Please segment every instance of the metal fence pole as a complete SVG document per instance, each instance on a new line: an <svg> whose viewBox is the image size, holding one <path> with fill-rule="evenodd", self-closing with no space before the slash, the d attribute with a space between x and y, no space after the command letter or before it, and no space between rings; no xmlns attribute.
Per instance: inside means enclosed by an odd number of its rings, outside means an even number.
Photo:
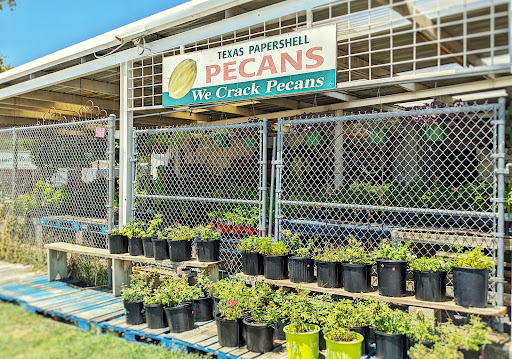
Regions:
<svg viewBox="0 0 512 359"><path fill-rule="evenodd" d="M108 173L108 187L107 222L107 233L109 233L113 230L114 224L114 207L115 185L115 119L116 119L115 115L110 115L108 123L108 160L109 164Z"/></svg>
<svg viewBox="0 0 512 359"><path fill-rule="evenodd" d="M280 206L281 194L281 187L282 165L282 160L283 138L283 123L282 118L279 118L278 121L277 145L277 149L276 156L277 157L276 164L276 185L275 194L276 198L275 205L275 220L274 239L278 242L280 238L279 231L281 219L281 210Z"/></svg>
<svg viewBox="0 0 512 359"><path fill-rule="evenodd" d="M268 134L267 121L267 117L263 118L262 141L262 181L261 185L262 201L261 226L261 232L264 237L266 230L266 215L267 193L267 138Z"/></svg>
<svg viewBox="0 0 512 359"><path fill-rule="evenodd" d="M18 159L17 148L17 135L16 130L14 127L12 130L12 139L13 163L13 167L11 183L11 188L12 198L13 204L16 197L16 181L17 169L18 165L17 163Z"/></svg>
<svg viewBox="0 0 512 359"><path fill-rule="evenodd" d="M497 231L496 235L498 239L498 251L497 255L498 259L497 270L497 275L496 279L497 283L497 306L503 306L504 300L504 212L505 190L505 179L504 179L506 170L505 167L505 111L506 103L505 98L499 98L499 112L497 125L498 144L496 158L497 156L497 179L498 189L497 193L498 211L498 216Z"/></svg>
<svg viewBox="0 0 512 359"><path fill-rule="evenodd" d="M268 219L269 227L268 236L272 236L273 221L273 217L272 214L274 206L274 202L275 178L275 172L276 150L276 142L277 138L275 136L273 139L272 155L271 178L270 192L269 209L269 214Z"/></svg>
<svg viewBox="0 0 512 359"><path fill-rule="evenodd" d="M131 186L132 184L132 189L129 194L130 198L127 199L127 202L131 203L131 218L135 218L135 214L136 210L135 205L135 198L136 184L137 172L136 170L138 154L137 151L137 133L134 127L132 134L132 156L130 157L132 169L132 179Z"/></svg>

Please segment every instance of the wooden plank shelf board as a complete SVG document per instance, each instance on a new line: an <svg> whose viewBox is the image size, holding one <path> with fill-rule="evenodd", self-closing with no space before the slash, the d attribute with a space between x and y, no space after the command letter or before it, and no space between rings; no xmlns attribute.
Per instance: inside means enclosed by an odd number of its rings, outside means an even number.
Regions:
<svg viewBox="0 0 512 359"><path fill-rule="evenodd" d="M418 300L413 295L409 295L402 297L388 297L380 295L378 291L374 291L366 293L352 293L347 291L342 288L327 288L319 287L316 283L292 283L289 279L283 280L271 280L267 279L262 276L251 276L240 273L236 276L242 278L248 283L263 282L290 288L299 288L316 292L358 299L369 297L376 298L384 302L399 305L421 307L464 313L486 316L504 316L508 312L506 307L467 308L455 304L453 300L442 302L431 302Z"/></svg>

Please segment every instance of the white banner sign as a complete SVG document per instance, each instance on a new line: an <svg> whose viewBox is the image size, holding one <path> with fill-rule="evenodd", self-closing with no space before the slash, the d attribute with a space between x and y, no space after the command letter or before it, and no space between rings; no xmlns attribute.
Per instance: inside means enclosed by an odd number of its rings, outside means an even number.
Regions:
<svg viewBox="0 0 512 359"><path fill-rule="evenodd" d="M17 162L18 166L17 166L19 170L26 170L28 169L33 170L37 168L30 157L31 155L30 151L17 151ZM13 169L14 167L13 156L13 152L5 151L0 151L0 169Z"/></svg>

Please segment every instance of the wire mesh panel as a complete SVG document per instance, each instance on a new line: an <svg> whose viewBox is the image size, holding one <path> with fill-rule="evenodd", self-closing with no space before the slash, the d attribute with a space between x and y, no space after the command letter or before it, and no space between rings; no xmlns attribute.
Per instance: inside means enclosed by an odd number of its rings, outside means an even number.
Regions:
<svg viewBox="0 0 512 359"><path fill-rule="evenodd" d="M135 131L137 156L135 198L135 216L143 221L148 222L157 214L162 214L165 226L177 223L191 227L212 223L222 232L221 257L225 270L235 273L241 269L240 256L236 248L240 237L265 231L266 187L261 183L266 183L266 120L244 124L217 126L165 128Z"/></svg>
<svg viewBox="0 0 512 359"><path fill-rule="evenodd" d="M496 258L497 207L494 203L497 192L495 172L496 129L493 121L497 115L497 105L484 105L447 107L434 103L431 108L400 112L366 114L340 117L279 120L278 145L278 170L276 212L277 228L292 230L315 238L319 247L330 245L346 245L350 236L360 240L370 252L384 239L391 241L412 241L417 256L433 256L443 252L453 252L456 246L467 248L482 247L491 257Z"/></svg>
<svg viewBox="0 0 512 359"><path fill-rule="evenodd" d="M106 248L108 187L109 173L109 152L114 150L114 143L108 142L114 138L108 134L113 131L114 118L106 119L64 123L5 130L0 132L0 154L1 158L0 171L3 216L1 225L3 258L22 260L24 256L40 256L44 262L44 243L65 242L98 248ZM76 257L70 263L71 272L78 271L85 277L96 271L98 264L90 257Z"/></svg>

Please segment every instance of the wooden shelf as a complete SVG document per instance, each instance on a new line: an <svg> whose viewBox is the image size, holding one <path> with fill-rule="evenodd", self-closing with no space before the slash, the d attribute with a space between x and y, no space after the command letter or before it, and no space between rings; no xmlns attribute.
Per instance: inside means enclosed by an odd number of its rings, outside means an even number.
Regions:
<svg viewBox="0 0 512 359"><path fill-rule="evenodd" d="M271 280L267 279L262 276L251 276L240 273L236 275L250 283L257 282L264 282L290 288L299 288L316 292L329 294L359 299L371 297L376 298L384 302L400 305L411 306L436 309L464 313L486 316L504 316L508 312L506 307L467 308L455 304L453 300L442 302L430 302L418 300L412 294L404 297L388 297L380 295L378 291L374 291L366 293L352 293L347 291L342 288L326 288L320 287L315 283L292 283L289 279L283 280Z"/></svg>

